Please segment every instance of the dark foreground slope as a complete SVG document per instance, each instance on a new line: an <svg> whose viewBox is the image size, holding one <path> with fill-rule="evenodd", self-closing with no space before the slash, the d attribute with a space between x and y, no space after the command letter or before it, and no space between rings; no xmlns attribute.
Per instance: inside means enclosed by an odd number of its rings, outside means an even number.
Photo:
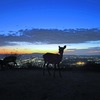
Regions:
<svg viewBox="0 0 100 100"><path fill-rule="evenodd" d="M100 100L100 73L92 72L73 71L63 71L62 74L62 78L59 77L58 72L56 73L56 77L54 78L53 76L49 76L47 72L45 76L42 75L42 71L27 70L23 69L24 70L9 70L1 71L0 74L0 100Z"/></svg>

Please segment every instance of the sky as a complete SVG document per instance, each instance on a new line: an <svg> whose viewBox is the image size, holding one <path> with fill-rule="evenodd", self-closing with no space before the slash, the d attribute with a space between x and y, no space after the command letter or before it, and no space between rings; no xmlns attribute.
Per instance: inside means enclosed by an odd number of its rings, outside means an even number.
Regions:
<svg viewBox="0 0 100 100"><path fill-rule="evenodd" d="M58 46L62 46L67 45L67 47L65 51L66 54L83 55L83 54L90 55L100 55L100 12L100 1L98 0L3 0L1 1L0 2L0 54L11 53L33 53L58 52Z"/></svg>

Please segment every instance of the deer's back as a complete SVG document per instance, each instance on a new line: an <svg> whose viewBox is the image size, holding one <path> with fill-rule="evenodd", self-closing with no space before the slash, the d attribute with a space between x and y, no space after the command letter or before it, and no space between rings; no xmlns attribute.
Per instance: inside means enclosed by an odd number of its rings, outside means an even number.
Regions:
<svg viewBox="0 0 100 100"><path fill-rule="evenodd" d="M16 61L16 57L14 56L10 56L6 57L2 60L5 62L15 62Z"/></svg>

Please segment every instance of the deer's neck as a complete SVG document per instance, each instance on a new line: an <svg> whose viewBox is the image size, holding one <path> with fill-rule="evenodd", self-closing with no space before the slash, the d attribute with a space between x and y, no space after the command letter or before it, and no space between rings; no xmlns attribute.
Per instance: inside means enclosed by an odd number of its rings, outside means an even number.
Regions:
<svg viewBox="0 0 100 100"><path fill-rule="evenodd" d="M63 53L59 53L59 56L62 61L63 55Z"/></svg>

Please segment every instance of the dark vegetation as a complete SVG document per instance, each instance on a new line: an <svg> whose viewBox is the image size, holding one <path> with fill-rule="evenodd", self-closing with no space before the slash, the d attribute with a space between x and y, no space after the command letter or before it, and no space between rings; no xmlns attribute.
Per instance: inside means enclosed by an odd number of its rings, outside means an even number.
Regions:
<svg viewBox="0 0 100 100"><path fill-rule="evenodd" d="M63 71L89 71L96 72L100 72L100 64L96 64L95 62L87 62L85 65L81 66L82 65L78 66L77 65L75 66L76 65L73 66L60 64L60 70ZM38 67L40 66L33 65L30 63L26 63L27 67L22 66L20 69L28 69L32 70L30 69L35 70L41 70L44 68L42 67ZM53 71L54 69L55 68L51 66L50 65L49 70ZM56 68L56 72L58 69L59 68ZM16 69L17 69L17 68L16 67Z"/></svg>

